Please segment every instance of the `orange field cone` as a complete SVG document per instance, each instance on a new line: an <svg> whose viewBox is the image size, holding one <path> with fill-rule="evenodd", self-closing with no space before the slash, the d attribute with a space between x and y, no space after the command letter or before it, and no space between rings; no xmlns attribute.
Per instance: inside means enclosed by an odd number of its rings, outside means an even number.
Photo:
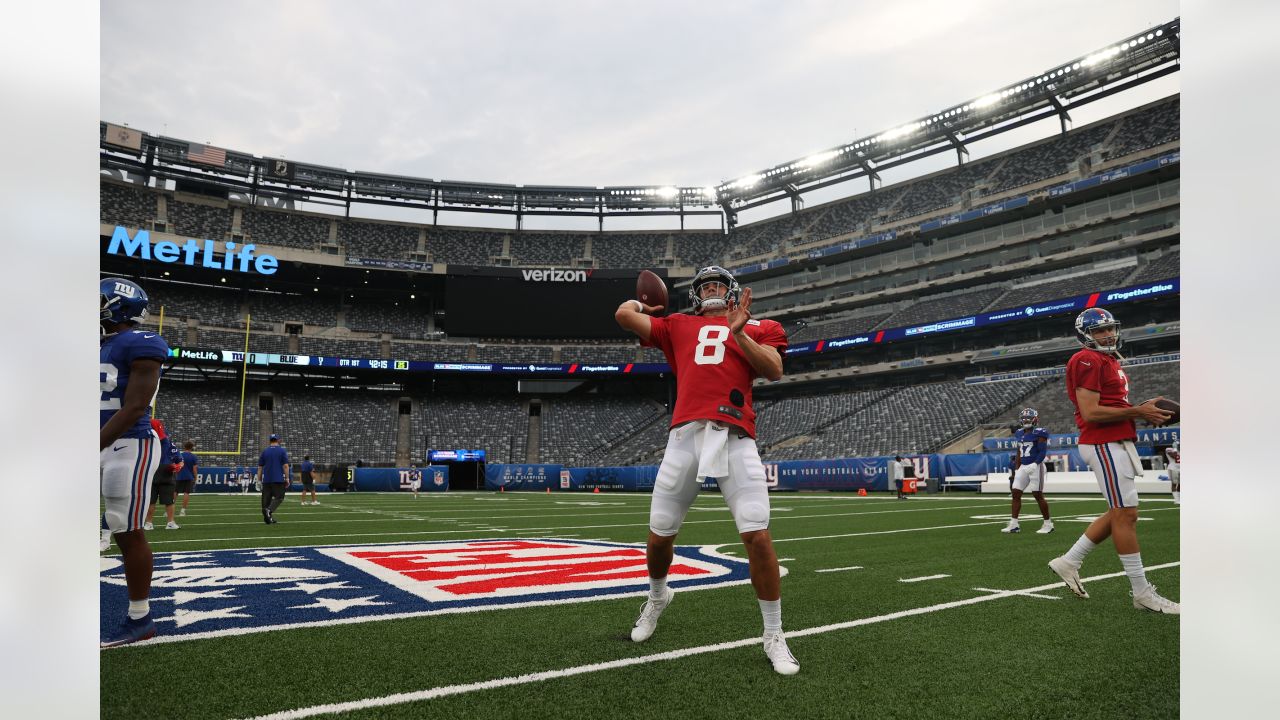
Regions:
<svg viewBox="0 0 1280 720"><path fill-rule="evenodd" d="M867 492L865 488L860 488L858 491L858 495L861 496L867 496Z"/></svg>
<svg viewBox="0 0 1280 720"><path fill-rule="evenodd" d="M549 494L551 493L551 489L549 488L550 487L546 488L546 493Z"/></svg>
<svg viewBox="0 0 1280 720"><path fill-rule="evenodd" d="M504 486L500 486L500 493L505 493L505 486L503 485Z"/></svg>
<svg viewBox="0 0 1280 720"><path fill-rule="evenodd" d="M593 492L598 494L599 493L601 492L599 487L595 487L597 488L594 488Z"/></svg>

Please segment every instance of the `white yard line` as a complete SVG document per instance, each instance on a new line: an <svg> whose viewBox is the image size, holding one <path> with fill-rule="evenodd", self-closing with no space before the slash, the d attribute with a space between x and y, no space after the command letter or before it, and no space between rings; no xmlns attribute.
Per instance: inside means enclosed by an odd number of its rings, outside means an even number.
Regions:
<svg viewBox="0 0 1280 720"><path fill-rule="evenodd" d="M744 639L604 662L456 685L443 686L352 701L299 708L258 716L253 720L287 720L391 706L474 692L528 684L646 664L759 645L762 638L752 637ZM964 600L943 603L860 619L788 632L789 638L823 634L1017 596L1064 587L1062 581L1014 591L1000 591ZM1122 571L1082 579L1083 583L1125 576ZM1148 572L1178 566L1179 561L1145 568Z"/></svg>
<svg viewBox="0 0 1280 720"><path fill-rule="evenodd" d="M926 581L951 577L949 574L937 574L935 575L923 576L911 578L899 578L899 583L913 583Z"/></svg>
<svg viewBox="0 0 1280 720"><path fill-rule="evenodd" d="M844 571L859 570L864 568L861 566L850 566L848 567L835 568L821 569L815 570L814 572L820 573L839 572Z"/></svg>
<svg viewBox="0 0 1280 720"><path fill-rule="evenodd" d="M1029 597L1052 600L1057 600L1062 599L1058 596L1046 595L1028 591L1013 591L982 588L972 588L976 591L990 593L1009 593Z"/></svg>

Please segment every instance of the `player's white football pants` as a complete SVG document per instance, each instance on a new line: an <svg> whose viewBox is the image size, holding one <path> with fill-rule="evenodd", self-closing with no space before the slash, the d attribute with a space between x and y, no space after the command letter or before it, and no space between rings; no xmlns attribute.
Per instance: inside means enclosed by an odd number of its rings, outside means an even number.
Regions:
<svg viewBox="0 0 1280 720"><path fill-rule="evenodd" d="M700 489L699 467L715 467L719 458L702 458L704 445L715 453L723 443L727 451L727 476L715 478L735 521L739 533L768 529L770 517L766 473L759 456L755 440L749 437L738 437L738 429L733 426L701 420L685 424L670 431L664 457L658 471L651 502L650 529L657 535L668 537L678 533L685 517Z"/></svg>
<svg viewBox="0 0 1280 720"><path fill-rule="evenodd" d="M153 476L160 464L160 441L153 430L149 438L123 438L116 441L100 452L101 492L105 502L105 515L108 527L112 533L126 532L142 528L150 495Z"/></svg>

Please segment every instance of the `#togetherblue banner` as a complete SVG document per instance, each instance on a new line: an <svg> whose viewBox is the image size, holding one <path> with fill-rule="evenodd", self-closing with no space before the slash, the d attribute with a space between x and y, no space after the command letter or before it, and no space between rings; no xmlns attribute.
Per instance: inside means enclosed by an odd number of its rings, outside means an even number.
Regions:
<svg viewBox="0 0 1280 720"><path fill-rule="evenodd" d="M786 355L791 356L825 352L905 339L962 329L968 329L1045 316L1063 314L1097 306L1108 306L1126 302L1180 293L1180 278L1171 279L1131 286L1027 305L1015 308L1006 308L965 317L941 320L915 326L893 328L850 336L819 340L788 347Z"/></svg>

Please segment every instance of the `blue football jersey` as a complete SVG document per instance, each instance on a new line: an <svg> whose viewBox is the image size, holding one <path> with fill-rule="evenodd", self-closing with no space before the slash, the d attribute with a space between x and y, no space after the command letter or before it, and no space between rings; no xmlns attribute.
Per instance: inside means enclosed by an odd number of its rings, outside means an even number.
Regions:
<svg viewBox="0 0 1280 720"><path fill-rule="evenodd" d="M184 464L183 468L179 472L178 479L183 481L195 479L195 470L198 464L198 458L192 453L188 451L182 451L179 456Z"/></svg>
<svg viewBox="0 0 1280 720"><path fill-rule="evenodd" d="M134 360L142 358L153 358L162 362L169 354L167 343L156 333L139 330L129 330L106 337L101 341L100 350L100 427L106 424L115 412L120 409L128 386L131 365ZM120 437L129 438L145 438L151 435L149 407L133 426L124 432Z"/></svg>
<svg viewBox="0 0 1280 720"><path fill-rule="evenodd" d="M1049 434L1047 430L1041 427L1036 427L1030 430L1019 429L1015 435L1019 450L1020 462L1023 465L1037 464L1044 461L1048 444Z"/></svg>

